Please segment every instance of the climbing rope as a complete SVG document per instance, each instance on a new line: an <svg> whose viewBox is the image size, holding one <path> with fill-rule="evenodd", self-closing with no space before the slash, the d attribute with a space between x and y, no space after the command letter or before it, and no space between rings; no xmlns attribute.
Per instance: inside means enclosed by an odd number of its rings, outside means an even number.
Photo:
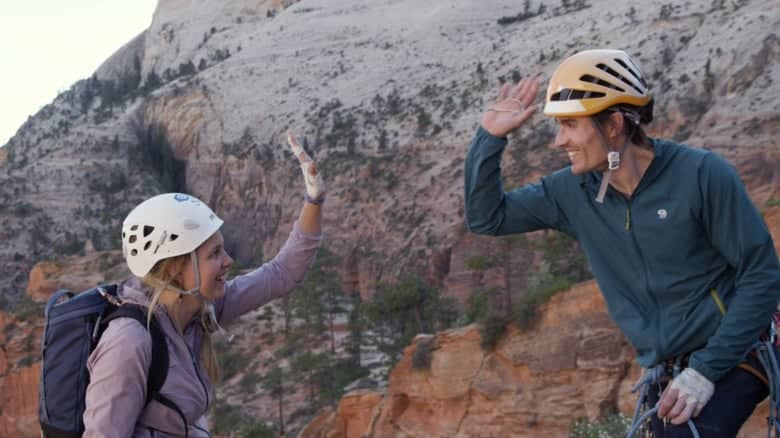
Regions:
<svg viewBox="0 0 780 438"><path fill-rule="evenodd" d="M634 412L630 429L626 438L633 438L638 431L647 425L647 423L653 415L657 415L658 409L658 402L654 407L650 408L647 400L651 386L661 383L662 378L670 374L666 365L662 363L646 370L642 377L632 389L632 393L640 392ZM683 369L681 361L677 360L674 365L672 377L676 377ZM694 438L700 438L698 431L692 420L688 420L687 424L691 431ZM646 412L642 413L643 409Z"/></svg>
<svg viewBox="0 0 780 438"><path fill-rule="evenodd" d="M768 427L767 438L780 438L780 359L778 355L778 333L776 320L773 320L769 331L769 335L755 344L754 349L759 360L765 370L769 386L769 415L767 419ZM631 427L626 438L633 438L640 429L646 426L652 415L656 415L658 411L658 404L650 409L647 400L649 392L651 386L660 383L662 378L671 374L674 378L683 370L680 361L676 361L672 373L670 373L665 363L646 370L642 377L632 389L634 393L640 391L632 420ZM695 438L701 437L692 420L689 420L687 424Z"/></svg>
<svg viewBox="0 0 780 438"><path fill-rule="evenodd" d="M768 423L768 428L767 437L772 438L774 430L774 437L780 437L780 401L778 398L780 395L780 369L780 362L778 359L777 328L775 320L773 320L767 339L763 339L756 343L755 349L758 358L764 368L769 386L770 397Z"/></svg>

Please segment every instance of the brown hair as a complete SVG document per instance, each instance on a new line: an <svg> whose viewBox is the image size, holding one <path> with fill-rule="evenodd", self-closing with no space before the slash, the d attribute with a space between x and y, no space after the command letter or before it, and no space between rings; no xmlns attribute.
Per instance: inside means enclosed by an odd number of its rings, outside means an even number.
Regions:
<svg viewBox="0 0 780 438"><path fill-rule="evenodd" d="M182 271L187 260L190 256L187 254L160 260L142 280L147 289L151 301L147 316L147 324L149 324L154 310L158 305L160 297L164 291L173 285L175 289L180 287L175 281L175 277ZM202 341L200 352L201 360L205 368L212 383L218 383L221 378L220 368L213 342L212 335L209 331L205 329L205 318L208 318L205 301L200 311L203 326L204 325Z"/></svg>
<svg viewBox="0 0 780 438"><path fill-rule="evenodd" d="M630 111L630 110L614 107L597 114L593 116L598 124L603 127L609 122L611 114L618 112L623 118L623 134L633 143L642 147L648 147L650 144L647 136L641 124L632 120L631 117L626 115L626 111Z"/></svg>

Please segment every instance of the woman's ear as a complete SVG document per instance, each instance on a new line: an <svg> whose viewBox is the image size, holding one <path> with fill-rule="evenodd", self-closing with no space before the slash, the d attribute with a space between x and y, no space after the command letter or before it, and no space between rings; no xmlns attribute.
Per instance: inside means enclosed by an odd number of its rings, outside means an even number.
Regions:
<svg viewBox="0 0 780 438"><path fill-rule="evenodd" d="M185 268L185 263L179 262L177 263L173 263L170 265L167 273L169 278L177 285L181 285L183 280L183 275Z"/></svg>

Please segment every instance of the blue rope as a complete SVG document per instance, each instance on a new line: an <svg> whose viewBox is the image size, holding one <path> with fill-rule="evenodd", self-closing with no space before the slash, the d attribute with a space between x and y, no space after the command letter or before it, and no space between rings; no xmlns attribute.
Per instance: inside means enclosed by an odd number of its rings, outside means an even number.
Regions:
<svg viewBox="0 0 780 438"><path fill-rule="evenodd" d="M780 438L780 360L774 340L774 326L770 340L757 342L754 347L758 358L765 370L769 385L770 398L769 415L767 419L768 429L767 438ZM643 407L647 408L647 398L650 386L659 382L666 373L664 365L659 365L653 368L648 369L638 383L632 389L632 393L641 390L635 409L631 427L626 438L632 438L649 419L658 412L658 404L640 415ZM695 438L700 437L693 421L689 420L687 424ZM680 373L680 368L675 364L674 375Z"/></svg>
<svg viewBox="0 0 780 438"><path fill-rule="evenodd" d="M650 386L659 382L666 373L666 368L663 363L646 370L639 382L632 388L632 393L642 389L637 401L631 426L626 438L632 438L646 423L652 416L657 414L659 408L658 403L652 408L647 410L644 414L640 415L642 408L647 406L647 397L649 392ZM700 438L698 431L692 420L688 420L687 424L694 438ZM682 368L676 363L674 369L674 374L678 375Z"/></svg>
<svg viewBox="0 0 780 438"><path fill-rule="evenodd" d="M759 360L764 368L769 384L770 397L769 414L767 419L768 427L767 437L771 438L773 430L775 433L774 437L780 437L780 416L778 411L780 408L780 400L777 399L780 394L780 388L777 387L780 383L777 378L780 374L780 366L778 362L777 353L774 343L771 339L768 341L761 341L757 343L755 348Z"/></svg>

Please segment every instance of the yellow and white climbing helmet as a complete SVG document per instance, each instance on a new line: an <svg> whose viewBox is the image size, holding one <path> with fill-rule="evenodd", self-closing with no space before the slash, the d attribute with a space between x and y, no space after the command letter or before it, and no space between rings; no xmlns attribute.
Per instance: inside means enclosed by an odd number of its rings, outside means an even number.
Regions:
<svg viewBox="0 0 780 438"><path fill-rule="evenodd" d="M640 69L624 51L600 49L582 51L564 60L552 75L547 91L544 110L545 116L561 117L591 116L616 106L626 106L639 108L648 107L646 111L637 111L642 123L649 123L652 119L652 97L647 83Z"/></svg>

